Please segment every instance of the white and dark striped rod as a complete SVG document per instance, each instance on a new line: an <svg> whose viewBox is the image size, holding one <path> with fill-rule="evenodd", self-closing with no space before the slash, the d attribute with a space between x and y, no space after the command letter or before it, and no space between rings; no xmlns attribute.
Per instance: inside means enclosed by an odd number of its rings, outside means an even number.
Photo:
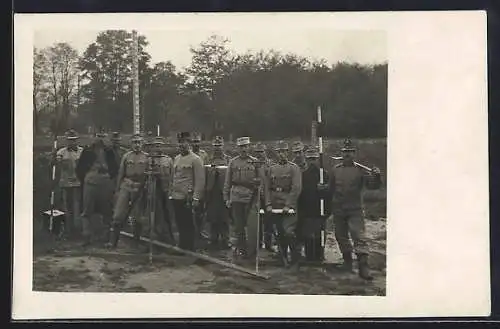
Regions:
<svg viewBox="0 0 500 329"><path fill-rule="evenodd" d="M49 229L52 233L53 227L54 210L55 204L55 189L56 169L56 162L55 160L52 166L52 187L50 199L50 205L51 209L50 210L49 225ZM54 154L56 154L57 150L57 135L55 136L53 146Z"/></svg>
<svg viewBox="0 0 500 329"><path fill-rule="evenodd" d="M132 33L132 63L133 85L133 103L134 125L134 133L136 134L140 133L140 126L139 93L139 84L138 51L139 51L138 46L138 40L137 31L133 30Z"/></svg>
<svg viewBox="0 0 500 329"><path fill-rule="evenodd" d="M317 122L318 126L317 128L318 138L319 158L320 180L320 184L324 184L324 175L323 152L323 134L322 113L321 108L322 107L318 106L317 111ZM325 216L325 201L322 197L320 200L320 212L321 216Z"/></svg>

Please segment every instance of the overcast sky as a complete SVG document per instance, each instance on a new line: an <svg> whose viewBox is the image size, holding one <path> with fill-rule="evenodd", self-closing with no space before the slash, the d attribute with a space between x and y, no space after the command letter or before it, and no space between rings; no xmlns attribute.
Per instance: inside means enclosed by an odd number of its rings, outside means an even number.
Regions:
<svg viewBox="0 0 500 329"><path fill-rule="evenodd" d="M152 57L152 63L170 60L179 70L191 62L190 46L196 46L212 34L216 34L230 39L229 48L238 53L243 53L248 50L255 51L272 49L283 52L292 52L313 59L324 59L331 64L341 61L354 62L365 64L383 63L387 61L387 50L386 33L382 31L348 31L312 29L298 30L278 30L252 31L248 29L242 30L189 30L139 30L138 33L145 36L149 42L146 50ZM41 48L49 46L57 42L66 42L75 47L81 55L86 47L95 40L99 31L58 29L56 30L38 30L34 36L34 46Z"/></svg>

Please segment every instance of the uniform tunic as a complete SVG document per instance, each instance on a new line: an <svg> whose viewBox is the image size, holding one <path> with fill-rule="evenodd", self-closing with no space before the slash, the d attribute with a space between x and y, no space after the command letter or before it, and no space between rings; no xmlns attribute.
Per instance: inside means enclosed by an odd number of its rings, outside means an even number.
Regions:
<svg viewBox="0 0 500 329"><path fill-rule="evenodd" d="M297 201L302 188L302 177L299 167L293 163L288 161L284 163L277 163L271 166L269 170L269 175L266 181L265 195L266 205L271 205L273 209L282 209L286 207L297 211ZM297 221L297 213L288 215L274 214L270 215L273 222L278 221L279 223L279 229L284 231L285 234L293 235L295 232Z"/></svg>
<svg viewBox="0 0 500 329"><path fill-rule="evenodd" d="M195 246L196 236L199 231L193 217L193 210L190 202L192 198L199 200L204 192L205 184L205 172L202 160L192 151L185 155L180 154L175 157L173 168L173 176L171 188L171 195L177 227L179 232L179 247L183 249L194 250Z"/></svg>
<svg viewBox="0 0 500 329"><path fill-rule="evenodd" d="M197 155L190 151L187 155L178 154L175 158L173 168L173 177L171 191L171 197L175 200L185 200L191 197L190 192L193 198L200 199L201 195L203 194L205 182L205 173L202 160Z"/></svg>
<svg viewBox="0 0 500 329"><path fill-rule="evenodd" d="M260 178L263 182L262 170L256 169L254 162L257 161L257 158L250 156L245 157L237 156L230 160L226 174L223 193L224 201L230 201L231 205L231 211L234 222L234 229L237 241L236 244L237 248L242 251L253 253L253 248L247 249L247 238L253 242L257 243L257 236L258 232L254 229L257 223L247 223L249 212L250 210L252 198L256 192L256 187L254 181L255 178ZM250 225L248 235L246 231L247 224Z"/></svg>
<svg viewBox="0 0 500 329"><path fill-rule="evenodd" d="M364 188L377 189L380 187L380 176L369 176L360 168L354 165L337 164L330 173L329 185L332 198L332 211L334 218L335 234L340 250L344 253L349 253L353 251L353 247L349 238L349 233L354 244L354 252L357 254L365 254L369 253L365 229L362 194Z"/></svg>

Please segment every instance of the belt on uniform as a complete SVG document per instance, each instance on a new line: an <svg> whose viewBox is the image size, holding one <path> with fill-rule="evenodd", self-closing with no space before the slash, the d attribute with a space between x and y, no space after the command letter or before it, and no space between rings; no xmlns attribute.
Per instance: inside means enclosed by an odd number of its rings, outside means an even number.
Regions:
<svg viewBox="0 0 500 329"><path fill-rule="evenodd" d="M287 189L279 187L275 187L270 189L272 190L270 191L279 192L283 192L287 193L290 192L290 189L286 188Z"/></svg>

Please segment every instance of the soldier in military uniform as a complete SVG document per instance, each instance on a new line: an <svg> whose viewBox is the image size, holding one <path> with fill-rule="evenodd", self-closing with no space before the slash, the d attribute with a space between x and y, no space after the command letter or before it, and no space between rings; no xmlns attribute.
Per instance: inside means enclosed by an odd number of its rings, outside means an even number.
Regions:
<svg viewBox="0 0 500 329"><path fill-rule="evenodd" d="M266 180L265 189L266 210L277 229L278 235L278 241L283 258L288 258L288 248L290 248L291 256L291 268L297 269L301 253L298 239L296 235L297 217L297 201L302 188L302 178L300 170L298 166L288 160L288 144L282 141L277 143L275 150L278 153L279 161L270 167L268 176ZM283 214L273 214L272 209L282 209Z"/></svg>
<svg viewBox="0 0 500 329"><path fill-rule="evenodd" d="M104 225L109 228L112 212L112 200L113 192L112 181L118 173L118 165L114 153L111 148L105 145L106 134L104 132L96 133L96 138L93 143L82 151L80 158L76 167L76 172L79 179L84 184L83 193L83 211L81 215L83 236L84 238L84 246L88 245L92 242L91 221L91 216L97 213L102 214ZM109 231L106 228L106 236Z"/></svg>
<svg viewBox="0 0 500 329"><path fill-rule="evenodd" d="M173 235L170 219L169 204L170 202L169 197L173 171L173 161L171 157L163 153L162 147L165 145L163 138L158 136L153 139L150 151L151 153L150 161L155 161L151 163L156 177L156 206L155 233L159 239L172 243Z"/></svg>
<svg viewBox="0 0 500 329"><path fill-rule="evenodd" d="M318 186L324 190L329 190L332 195L332 211L335 229L335 235L339 248L342 253L344 262L343 266L345 270L352 271L353 258L352 257L353 247L349 238L349 234L354 246L354 253L356 254L359 267L359 276L364 279L369 280L373 278L369 271L368 261L369 249L365 232L365 226L363 212L363 203L362 196L363 188L373 189L377 189L381 186L380 170L375 167L368 173L354 163L354 158L355 150L349 138L344 141L344 145L341 150L343 159L342 163L335 166L329 175L329 183L325 186Z"/></svg>
<svg viewBox="0 0 500 329"><path fill-rule="evenodd" d="M126 150L121 144L122 139L120 133L118 132L113 132L111 136L111 147L115 154L115 158L121 163L121 159L126 152Z"/></svg>
<svg viewBox="0 0 500 329"><path fill-rule="evenodd" d="M239 149L239 155L230 160L226 174L223 194L226 205L230 210L234 221L236 240L235 256L244 258L251 257L255 251L253 248L247 248L247 239L257 242L257 236L258 232L255 232L256 236L248 236L246 231L248 223L254 225L256 223L249 223L247 221L252 204L259 195L256 195L258 187L262 184L263 177L260 170L256 166L258 159L249 155L250 137L241 137L237 139L237 145Z"/></svg>
<svg viewBox="0 0 500 329"><path fill-rule="evenodd" d="M201 149L200 150L201 136L199 133L192 133L191 143L191 147L193 152L200 157L203 162L203 164L208 164L208 154L205 150Z"/></svg>
<svg viewBox="0 0 500 329"><path fill-rule="evenodd" d="M196 221L196 224L198 228L197 233L199 234L198 239L202 239L202 232L205 224L203 220L203 216L206 210L206 196L204 190L200 197L200 205L195 210L194 216ZM201 134L196 132L191 133L191 146L192 152L198 156L202 161L202 165L208 164L208 153L204 150L200 148L201 138Z"/></svg>
<svg viewBox="0 0 500 329"><path fill-rule="evenodd" d="M328 216L330 212L330 205L331 195L328 194L328 191L321 191L317 188L320 181L319 153L316 147L309 147L305 153L306 164L302 172L302 189L298 201L298 214L299 218L297 230L297 235L304 246L305 256L307 261L319 262L324 260L324 251L321 242L321 230L325 220ZM325 207L324 212L325 216L321 217L320 202L323 198ZM328 175L324 172L324 181L328 182Z"/></svg>
<svg viewBox="0 0 500 329"><path fill-rule="evenodd" d="M304 144L300 141L297 141L292 144L292 152L294 156L292 162L299 166L299 167L303 172L305 170L307 166L304 153L305 148Z"/></svg>
<svg viewBox="0 0 500 329"><path fill-rule="evenodd" d="M79 223L81 194L81 183L78 178L76 172L76 167L81 155L83 148L77 144L79 136L72 128L66 134L67 146L64 147L58 150L56 154L56 160L59 170L59 186L61 191L62 203L62 208L65 213L66 223L66 229L70 235L76 235L81 229L81 221Z"/></svg>
<svg viewBox="0 0 500 329"><path fill-rule="evenodd" d="M142 213L144 202L144 186L146 177L145 172L148 166L148 158L146 153L142 151L143 138L140 134L136 134L131 137L132 150L123 155L116 181L115 190L116 201L114 207L112 224L110 230L111 234L107 247L116 248L120 235L120 231L128 219L130 212L135 220L134 225L134 232L135 244L138 245L138 241L145 222L145 219Z"/></svg>
<svg viewBox="0 0 500 329"><path fill-rule="evenodd" d="M205 187L205 172L202 160L190 150L190 135L187 131L178 134L179 149L180 153L174 158L173 176L173 180L171 188L171 197L174 210L176 223L179 233L179 247L188 250L194 250L197 237L198 237L196 222L193 217L193 213L200 205L200 199Z"/></svg>
<svg viewBox="0 0 500 329"><path fill-rule="evenodd" d="M206 207L207 221L210 227L210 243L213 248L227 249L229 246L229 218L228 209L224 206L223 190L226 170L230 160L229 156L225 154L223 149L224 141L221 136L216 136L212 142L213 152L209 155L206 166Z"/></svg>
<svg viewBox="0 0 500 329"><path fill-rule="evenodd" d="M122 140L121 136L119 132L113 132L111 136L111 148L115 154L115 158L118 164L120 164L123 156L127 151L121 144L121 140ZM113 182L113 186L116 186L116 176Z"/></svg>
<svg viewBox="0 0 500 329"><path fill-rule="evenodd" d="M262 225L260 225L260 230L259 235L263 240L265 249L269 251L273 251L272 250L273 225L269 217L266 213L260 217L262 217ZM269 168L273 165L273 161L267 157L265 144L258 142L254 147L254 153L255 157L263 163L262 168L264 178L269 176ZM264 189L261 189L260 202L260 208L265 210L266 206L264 196Z"/></svg>

